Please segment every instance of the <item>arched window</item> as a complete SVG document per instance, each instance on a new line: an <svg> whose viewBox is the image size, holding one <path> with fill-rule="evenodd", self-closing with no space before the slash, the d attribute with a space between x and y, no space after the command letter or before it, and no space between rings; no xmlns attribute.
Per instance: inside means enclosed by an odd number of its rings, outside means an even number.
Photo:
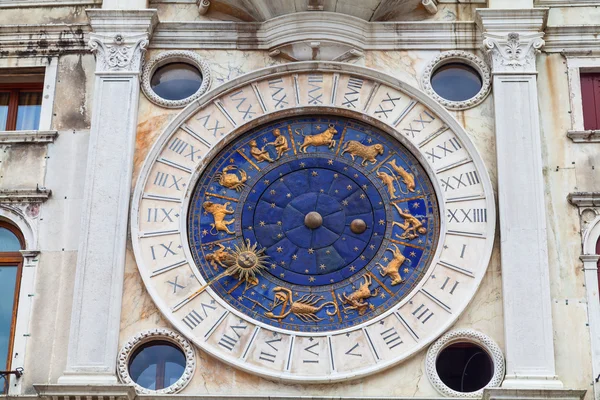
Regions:
<svg viewBox="0 0 600 400"><path fill-rule="evenodd" d="M24 238L19 230L14 226L6 222L0 221L0 370L10 370L12 349L17 310L19 290L23 263L23 258L20 252L25 246ZM8 379L4 379L0 378L0 394L6 393L8 389Z"/></svg>

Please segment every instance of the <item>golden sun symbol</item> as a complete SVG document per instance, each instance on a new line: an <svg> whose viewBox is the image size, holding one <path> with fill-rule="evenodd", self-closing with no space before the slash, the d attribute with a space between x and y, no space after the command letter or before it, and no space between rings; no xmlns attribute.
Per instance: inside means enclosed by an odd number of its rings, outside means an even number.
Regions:
<svg viewBox="0 0 600 400"><path fill-rule="evenodd" d="M221 249L214 253L212 259L226 269L213 278L190 295L183 301L178 304L172 311L176 311L183 306L206 290L211 284L226 276L235 276L240 282L245 282L245 292L248 288L256 286L258 283L257 274L262 274L262 270L267 268L266 261L269 257L265 252L265 248L258 249L257 244L251 245L249 238L240 245L235 245L235 249L226 248L221 245ZM223 257L219 262L220 256L214 256L220 252Z"/></svg>
<svg viewBox="0 0 600 400"><path fill-rule="evenodd" d="M228 275L237 275L239 280L248 282L256 278L256 274L262 274L261 270L266 269L266 260L270 257L265 254L265 248L257 249L257 243L251 245L249 238L244 243L239 246L236 244L234 249L230 251L230 257L226 263L228 266L224 273Z"/></svg>

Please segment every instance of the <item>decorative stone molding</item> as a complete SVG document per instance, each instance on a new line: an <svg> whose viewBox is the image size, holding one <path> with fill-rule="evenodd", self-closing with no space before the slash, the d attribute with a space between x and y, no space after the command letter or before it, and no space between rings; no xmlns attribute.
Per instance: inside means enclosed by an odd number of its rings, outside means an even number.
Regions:
<svg viewBox="0 0 600 400"><path fill-rule="evenodd" d="M586 130L582 131L570 130L567 133L567 137L569 137L573 142L578 143L596 143L600 142L600 130Z"/></svg>
<svg viewBox="0 0 600 400"><path fill-rule="evenodd" d="M136 392L142 394L171 394L179 392L186 387L193 377L196 365L195 351L191 344L181 335L172 331L161 328L157 328L142 332L129 339L125 344L119 353L117 360L117 370L120 380L127 385L134 385ZM174 344L184 352L186 360L186 365L183 374L175 383L168 387L160 390L150 390L142 387L135 382L133 380L129 374L129 365L130 359L137 349L142 345L155 340L167 341Z"/></svg>
<svg viewBox="0 0 600 400"><path fill-rule="evenodd" d="M483 42L485 48L489 55L494 73L501 72L516 72L521 73L525 72L536 73L535 57L544 44L543 33L523 34L511 32L506 35L484 33L485 38Z"/></svg>
<svg viewBox="0 0 600 400"><path fill-rule="evenodd" d="M143 92L148 99L155 104L168 108L178 108L183 107L188 104L197 99L209 89L211 84L211 72L210 67L207 62L195 53L190 51L177 50L163 52L157 55L145 64L141 78L141 87ZM151 86L151 79L157 68L173 62L183 62L195 66L202 73L202 82L200 87L193 95L181 100L170 100L164 99L156 94Z"/></svg>
<svg viewBox="0 0 600 400"><path fill-rule="evenodd" d="M567 197L568 201L573 205L579 207L600 207L600 192L572 192Z"/></svg>
<svg viewBox="0 0 600 400"><path fill-rule="evenodd" d="M33 25L4 25L0 26L0 46L2 57L17 57L21 60L25 60L29 57L47 57L58 56L62 54L76 52L82 52L86 50L86 43L90 28L88 24L41 24Z"/></svg>
<svg viewBox="0 0 600 400"><path fill-rule="evenodd" d="M597 35L600 30L600 24L591 24L589 25L572 25L548 26L545 30L544 41L545 39L544 52L558 52L573 55L589 56L591 54L596 54L600 53L600 42Z"/></svg>
<svg viewBox="0 0 600 400"><path fill-rule="evenodd" d="M22 203L37 204L45 202L51 195L51 190L44 188L37 188L35 189L0 189L0 203Z"/></svg>
<svg viewBox="0 0 600 400"><path fill-rule="evenodd" d="M522 389L500 388L486 388L483 392L482 400L520 400L524 399L533 400L548 400L552 399L569 400L583 400L587 390L569 390L537 389Z"/></svg>
<svg viewBox="0 0 600 400"><path fill-rule="evenodd" d="M154 35L150 47L154 49L202 49L275 50L289 43L330 42L347 45L360 51L373 50L406 50L413 49L424 50L479 49L481 39L474 22L446 21L369 22L352 16L331 12L314 12L310 11L285 15L260 23L250 23L221 21L161 22Z"/></svg>
<svg viewBox="0 0 600 400"><path fill-rule="evenodd" d="M498 387L502 382L505 372L505 366L504 357L498 345L488 336L480 332L469 329L461 329L447 332L430 347L427 353L425 361L425 367L427 376L430 382L438 392L447 397L478 398L482 396L484 388L477 391L473 392L459 392L452 389L442 382L437 372L436 365L437 358L442 350L451 345L458 342L470 342L480 346L486 351L492 360L494 369L493 375L490 381L485 388Z"/></svg>
<svg viewBox="0 0 600 400"><path fill-rule="evenodd" d="M204 15L207 13L211 3L210 2L209 0L197 0L197 3L200 15Z"/></svg>
<svg viewBox="0 0 600 400"><path fill-rule="evenodd" d="M451 50L440 54L428 63L424 71L421 82L424 91L449 110L462 110L474 107L479 104L486 98L490 91L491 87L491 76L490 71L485 61L471 53L459 50ZM482 86L479 92L475 96L470 99L462 101L453 101L445 99L437 94L431 85L431 80L432 74L440 67L451 62L456 62L469 65L475 69L480 75L482 82Z"/></svg>
<svg viewBox="0 0 600 400"><path fill-rule="evenodd" d="M0 144L8 144L31 143L53 143L58 135L58 131L47 131L31 130L29 131L0 131Z"/></svg>
<svg viewBox="0 0 600 400"><path fill-rule="evenodd" d="M144 36L135 38L133 43L129 44L122 35L118 34L114 36L112 43L102 36L90 34L89 46L92 51L96 53L97 61L96 72L139 72L141 68L143 56L146 50L148 43L148 39Z"/></svg>
<svg viewBox="0 0 600 400"><path fill-rule="evenodd" d="M438 12L437 1L438 0L422 0L422 2L421 2L423 6L428 13L433 15L437 13Z"/></svg>
<svg viewBox="0 0 600 400"><path fill-rule="evenodd" d="M289 43L274 49L270 49L269 54L272 57L280 57L285 60L294 62L303 61L334 61L345 62L354 60L361 57L365 54L355 47L343 43L315 41L298 41Z"/></svg>
<svg viewBox="0 0 600 400"><path fill-rule="evenodd" d="M33 385L41 400L78 400L82 399L91 400L134 400L136 396L135 389L131 386L117 384L113 385L96 385L92 384L86 385L75 385L53 384L44 385L38 384Z"/></svg>

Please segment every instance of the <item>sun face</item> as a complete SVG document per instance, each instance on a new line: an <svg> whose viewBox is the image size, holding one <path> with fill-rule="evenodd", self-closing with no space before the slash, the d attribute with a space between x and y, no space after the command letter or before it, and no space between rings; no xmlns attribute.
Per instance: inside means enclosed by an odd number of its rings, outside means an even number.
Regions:
<svg viewBox="0 0 600 400"><path fill-rule="evenodd" d="M227 269L227 273L230 275L235 275L239 277L239 280L249 281L255 278L257 274L261 274L261 270L266 268L265 262L269 257L263 253L265 253L265 248L258 249L257 244L251 245L249 239L248 239L240 245L235 245L235 249L230 251L230 264Z"/></svg>

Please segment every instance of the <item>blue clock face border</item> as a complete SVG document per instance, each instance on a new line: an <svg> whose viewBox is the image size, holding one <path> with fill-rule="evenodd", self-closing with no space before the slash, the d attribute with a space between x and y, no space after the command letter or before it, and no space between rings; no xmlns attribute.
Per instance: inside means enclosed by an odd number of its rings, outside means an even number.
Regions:
<svg viewBox="0 0 600 400"><path fill-rule="evenodd" d="M192 195L187 218L187 230L191 253L199 272L215 293L236 310L267 325L295 332L328 332L353 327L380 315L400 302L422 279L431 263L438 243L441 222L437 198L432 183L424 169L410 152L389 134L357 120L324 115L285 118L253 129L231 142L213 158L200 176ZM256 266L249 275L243 271L246 264Z"/></svg>

